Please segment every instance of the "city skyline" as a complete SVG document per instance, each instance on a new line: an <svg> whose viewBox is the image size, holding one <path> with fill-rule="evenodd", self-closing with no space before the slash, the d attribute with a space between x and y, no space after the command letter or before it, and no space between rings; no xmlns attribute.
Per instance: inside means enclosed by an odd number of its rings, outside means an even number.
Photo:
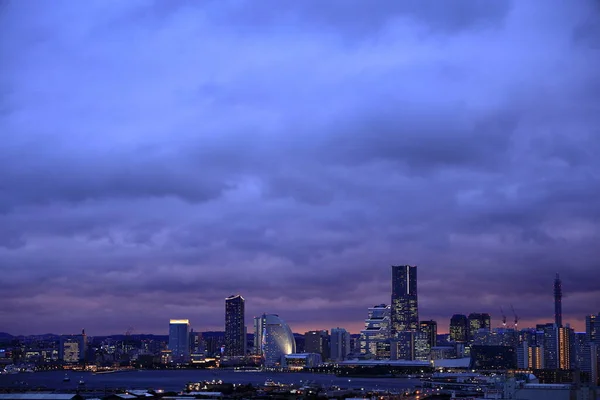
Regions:
<svg viewBox="0 0 600 400"><path fill-rule="evenodd" d="M419 320L437 320L439 332L446 332L452 314L490 313L493 327L500 325L500 307L509 312L512 303L524 326L554 321L553 278L560 273L562 322L583 330L585 316L600 311L598 245L600 241L600 134L600 106L597 2L586 0L538 2L464 0L456 7L447 2L382 0L377 6L358 0L259 1L235 0L129 2L20 0L1 3L0 14L0 244L0 330L13 334L76 333L85 328L89 335L118 334L133 327L136 332L163 333L170 318L189 318L195 330L223 330L223 298L238 292L246 298L246 319L266 312L280 314L295 332L343 327L355 334L363 328L367 307L390 302L389 265L419 265Z"/></svg>
<svg viewBox="0 0 600 400"><path fill-rule="evenodd" d="M407 327L396 332L416 331L424 327L427 331L430 323L435 324L435 331L440 334L452 334L451 326L455 318L462 317L464 321L465 337L469 341L480 328L492 329L497 328L513 328L518 320L520 329L534 328L538 324L562 327L562 321L558 323L557 315L562 316L562 284L558 273L554 280L552 296L554 311L552 323L548 319L536 321L532 323L517 316L516 312L511 303L511 309L514 314L513 324L509 324L502 307L500 312L501 320L494 321L493 313L483 312L469 312L468 315L459 313L453 315L445 321L419 319L415 328ZM249 333L248 327L245 323L245 298L240 294L225 297L225 324L220 327L206 327L199 331L220 331L224 333L226 342L233 340L236 346L240 345L245 348L246 343L243 339L237 340L232 338L242 332ZM417 267L408 265L391 265L392 273L390 283L390 289L392 302L404 293L417 292ZM580 321L582 325L566 321L563 326L568 326L578 332L585 332L589 321L589 315L595 316L593 311L574 321ZM392 307L383 303L366 307L370 314L373 310L387 308L389 323L389 334L395 335L392 328ZM184 319L170 319L169 338L174 325L185 323L186 330L195 329L189 318ZM305 332L325 331L340 328L326 327L313 328L313 324L309 329L295 329L291 328L294 333L301 334ZM400 310L405 310L404 316L414 317L418 318L418 309L406 308L401 307ZM361 327L357 332L349 329L350 334L360 334L365 327L365 321L369 321L370 317L360 322ZM256 330L256 321L261 315L253 316L252 333ZM411 304L409 299L416 302L416 296L403 299L406 305ZM241 348L235 350L227 355L240 355ZM143 331L139 333L150 334L165 334L160 332ZM357 321L347 323L348 327L356 325ZM268 315L280 315L275 312L267 312ZM126 334L130 334L133 328L129 327ZM71 335L72 333L61 332L61 335ZM119 333L99 333L98 335L115 334ZM231 329L228 334L228 325ZM55 334L57 332L44 332ZM312 323L310 320L304 323Z"/></svg>

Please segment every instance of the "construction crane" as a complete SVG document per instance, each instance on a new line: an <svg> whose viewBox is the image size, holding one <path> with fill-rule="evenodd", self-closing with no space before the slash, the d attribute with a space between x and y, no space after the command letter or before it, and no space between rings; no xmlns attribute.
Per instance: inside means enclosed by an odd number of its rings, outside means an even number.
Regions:
<svg viewBox="0 0 600 400"><path fill-rule="evenodd" d="M501 314L502 318L502 324L503 328L506 328L507 322L507 318L504 312L502 307L500 307Z"/></svg>
<svg viewBox="0 0 600 400"><path fill-rule="evenodd" d="M515 311L515 310L511 303L511 308L514 315L514 325L515 331L517 330L517 326L518 324L519 318Z"/></svg>

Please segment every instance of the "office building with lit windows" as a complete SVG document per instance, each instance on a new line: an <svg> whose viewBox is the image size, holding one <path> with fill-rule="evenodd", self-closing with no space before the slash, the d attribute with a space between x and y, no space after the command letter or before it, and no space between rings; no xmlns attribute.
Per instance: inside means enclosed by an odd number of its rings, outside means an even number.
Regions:
<svg viewBox="0 0 600 400"><path fill-rule="evenodd" d="M360 332L359 347L359 351L361 355L370 355L377 357L378 352L377 351L379 344L390 340L390 316L391 308L389 305L381 304L380 305L376 305L368 309L368 316L365 322L365 328Z"/></svg>
<svg viewBox="0 0 600 400"><path fill-rule="evenodd" d="M225 356L234 357L244 356L246 353L246 341L245 318L245 299L240 295L233 295L225 299Z"/></svg>
<svg viewBox="0 0 600 400"><path fill-rule="evenodd" d="M177 363L181 363L188 362L190 358L190 325L188 319L171 319L169 326L169 337L168 348L171 352L172 360Z"/></svg>
<svg viewBox="0 0 600 400"><path fill-rule="evenodd" d="M77 363L84 360L87 348L87 337L84 329L80 335L64 335L60 336L59 345L59 359L66 363Z"/></svg>
<svg viewBox="0 0 600 400"><path fill-rule="evenodd" d="M451 317L449 330L450 332L450 340L459 343L466 343L468 339L468 332L469 326L468 319L466 315L459 314L455 314Z"/></svg>
<svg viewBox="0 0 600 400"><path fill-rule="evenodd" d="M477 333L481 330L490 331L491 329L491 318L489 314L485 313L471 313L468 317L468 336L467 340L472 341Z"/></svg>
<svg viewBox="0 0 600 400"><path fill-rule="evenodd" d="M417 331L419 327L418 308L417 281L417 266L401 265L399 266L392 266L392 284L391 307L391 333L394 336L401 332L410 331Z"/></svg>
<svg viewBox="0 0 600 400"><path fill-rule="evenodd" d="M429 347L437 347L437 322L432 320L428 321L421 321L419 325L419 330L427 335L428 339Z"/></svg>

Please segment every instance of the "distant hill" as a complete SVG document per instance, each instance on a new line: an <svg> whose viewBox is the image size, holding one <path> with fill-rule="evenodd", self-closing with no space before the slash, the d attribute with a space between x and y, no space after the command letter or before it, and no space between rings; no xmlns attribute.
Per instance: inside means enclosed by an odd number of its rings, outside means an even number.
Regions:
<svg viewBox="0 0 600 400"><path fill-rule="evenodd" d="M14 336L4 332L0 332L0 340L3 340L10 339L14 338Z"/></svg>

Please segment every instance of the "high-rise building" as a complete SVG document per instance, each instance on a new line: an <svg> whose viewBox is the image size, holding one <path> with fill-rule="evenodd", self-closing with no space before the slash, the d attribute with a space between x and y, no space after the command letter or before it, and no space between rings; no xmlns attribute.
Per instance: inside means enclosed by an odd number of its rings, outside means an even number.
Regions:
<svg viewBox="0 0 600 400"><path fill-rule="evenodd" d="M468 317L468 342L474 339L476 333L481 329L488 331L492 330L491 329L491 318L489 314L485 313L471 313Z"/></svg>
<svg viewBox="0 0 600 400"><path fill-rule="evenodd" d="M600 346L600 313L597 315L589 315L585 317L586 335L587 341L590 343L594 343Z"/></svg>
<svg viewBox="0 0 600 400"><path fill-rule="evenodd" d="M376 305L368 309L368 316L365 322L365 329L362 330L360 334L359 345L359 352L364 355L369 354L377 357L377 352L378 344L390 340L390 314L391 308L389 305L381 304L380 305Z"/></svg>
<svg viewBox="0 0 600 400"><path fill-rule="evenodd" d="M419 330L427 335L428 339L429 347L437 347L437 322L432 320L428 321L421 321L419 325Z"/></svg>
<svg viewBox="0 0 600 400"><path fill-rule="evenodd" d="M320 354L323 361L329 359L329 353L330 341L329 332L326 330L316 330L314 331L309 331L304 334L304 351L307 353L313 353Z"/></svg>
<svg viewBox="0 0 600 400"><path fill-rule="evenodd" d="M565 370L570 370L572 366L572 352L574 341L574 331L568 325L565 327L556 327L558 334L558 368Z"/></svg>
<svg viewBox="0 0 600 400"><path fill-rule="evenodd" d="M245 314L245 299L240 295L233 295L225 299L225 355L230 357L243 356L246 354L246 345Z"/></svg>
<svg viewBox="0 0 600 400"><path fill-rule="evenodd" d="M263 339L262 337L264 329L264 320L263 316L254 317L254 323L253 321L254 329L254 354L262 356L263 354Z"/></svg>
<svg viewBox="0 0 600 400"><path fill-rule="evenodd" d="M347 356L350 352L350 334L346 329L342 328L332 328L330 336L330 356L332 360L336 361L340 361L345 360Z"/></svg>
<svg viewBox="0 0 600 400"><path fill-rule="evenodd" d="M169 339L168 348L171 352L172 359L174 362L181 363L188 362L190 354L190 325L188 319L171 319L169 326Z"/></svg>
<svg viewBox="0 0 600 400"><path fill-rule="evenodd" d="M558 328L562 327L562 287L560 278L558 272L555 277L554 286L554 295L555 317L555 323Z"/></svg>
<svg viewBox="0 0 600 400"><path fill-rule="evenodd" d="M466 343L468 339L469 325L468 319L466 315L459 314L455 314L451 317L449 330L450 332L450 340L459 343Z"/></svg>
<svg viewBox="0 0 600 400"><path fill-rule="evenodd" d="M84 360L87 349L87 337L84 329L80 335L61 335L59 343L59 359L66 363L77 363Z"/></svg>
<svg viewBox="0 0 600 400"><path fill-rule="evenodd" d="M277 314L265 314L255 318L255 327L261 330L254 334L259 337L261 345L263 358L265 367L277 367L283 365L285 356L296 352L295 341L294 336L289 326Z"/></svg>
<svg viewBox="0 0 600 400"><path fill-rule="evenodd" d="M391 307L391 331L392 335L406 331L417 331L419 326L418 309L417 282L417 266L402 265L400 266L392 266L392 284Z"/></svg>
<svg viewBox="0 0 600 400"><path fill-rule="evenodd" d="M406 331L398 334L397 338L391 339L391 358L395 360L427 361L430 357L431 348L429 345L429 337L427 333L419 331Z"/></svg>

